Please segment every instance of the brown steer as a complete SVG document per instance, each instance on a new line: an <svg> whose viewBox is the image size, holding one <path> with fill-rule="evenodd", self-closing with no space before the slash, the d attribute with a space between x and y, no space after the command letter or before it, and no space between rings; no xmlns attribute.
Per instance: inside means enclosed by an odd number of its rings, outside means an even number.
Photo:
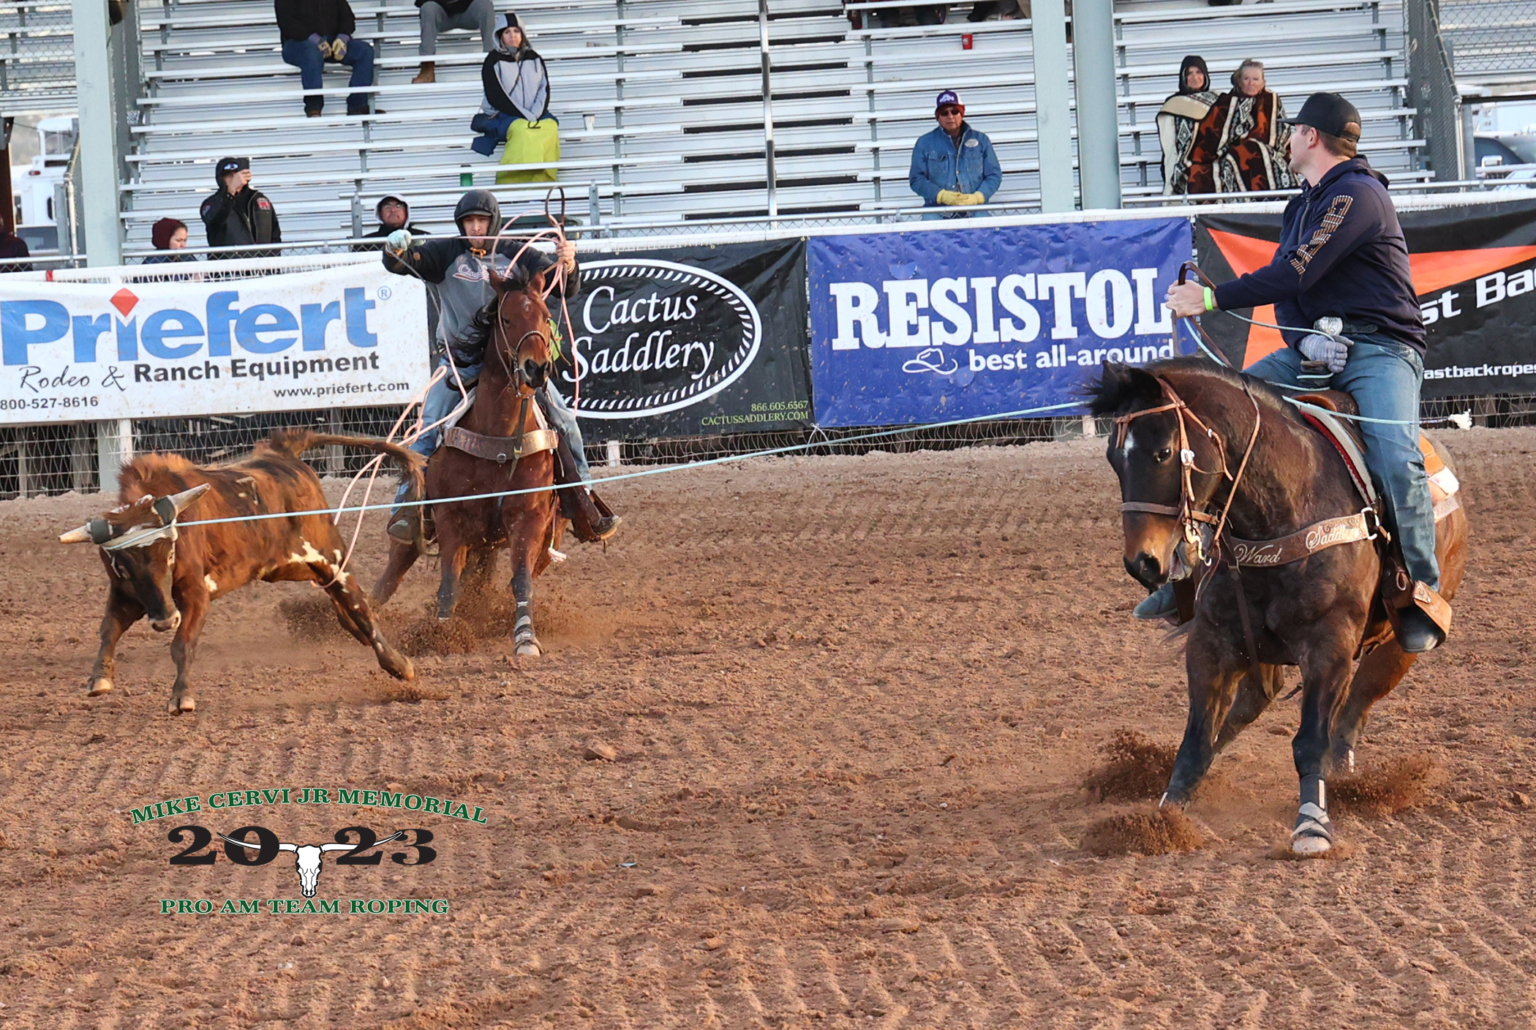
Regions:
<svg viewBox="0 0 1536 1030"><path fill-rule="evenodd" d="M324 445L356 446L390 456L419 493L422 475L420 458L400 446L367 437L318 434L302 429L283 429L257 445L253 455L227 466L201 467L176 454L151 453L131 461L120 473L119 507L59 537L62 543L96 543L109 576L110 592L100 632L101 646L86 691L92 697L113 689L115 646L130 625L147 615L156 631L176 630L171 652L178 669L168 709L173 714L196 709L188 685L188 672L210 601L254 581L310 580L328 592L343 628L375 652L381 668L400 679L414 679L413 664L387 643L372 619L366 595L348 572L340 571L344 544L330 515L314 514L180 527L177 517L195 505L195 520L322 510L329 507L316 474L299 457L305 450Z"/></svg>

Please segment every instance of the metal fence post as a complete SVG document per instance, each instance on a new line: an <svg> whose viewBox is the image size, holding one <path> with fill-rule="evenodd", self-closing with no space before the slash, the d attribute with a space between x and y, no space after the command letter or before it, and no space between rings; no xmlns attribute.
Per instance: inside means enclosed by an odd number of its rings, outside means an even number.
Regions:
<svg viewBox="0 0 1536 1030"><path fill-rule="evenodd" d="M1073 54L1075 74L1079 168L1083 210L1114 209L1121 205L1121 181L1115 63L1114 22L1112 0L1073 0Z"/></svg>
<svg viewBox="0 0 1536 1030"><path fill-rule="evenodd" d="M777 217L776 177L772 95L768 0L758 0L761 73L764 110L764 132L767 212L770 217Z"/></svg>
<svg viewBox="0 0 1536 1030"><path fill-rule="evenodd" d="M97 423L98 484L101 491L107 493L114 492L122 466L132 460L133 452L132 421L128 419L103 420Z"/></svg>
<svg viewBox="0 0 1536 1030"><path fill-rule="evenodd" d="M1067 57L1065 0L1035 0L1032 9L1032 43L1035 84L1041 210L1046 213L1063 212L1074 209L1071 95Z"/></svg>
<svg viewBox="0 0 1536 1030"><path fill-rule="evenodd" d="M1457 123L1458 95L1448 43L1443 39L1439 23L1438 0L1406 0L1409 105L1416 109L1415 124L1416 135L1424 140L1428 163L1438 180L1456 180L1462 173L1460 154L1461 131Z"/></svg>
<svg viewBox="0 0 1536 1030"><path fill-rule="evenodd" d="M85 249L89 265L115 265L121 263L121 226L119 214L119 171L117 106L114 102L114 72L111 53L107 5L96 0L73 0L73 30L79 110L79 160L82 190L78 198Z"/></svg>

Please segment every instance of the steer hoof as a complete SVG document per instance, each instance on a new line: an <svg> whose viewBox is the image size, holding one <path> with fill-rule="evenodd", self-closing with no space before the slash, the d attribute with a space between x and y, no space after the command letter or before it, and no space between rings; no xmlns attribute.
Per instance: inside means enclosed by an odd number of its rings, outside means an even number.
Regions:
<svg viewBox="0 0 1536 1030"><path fill-rule="evenodd" d="M88 684L86 692L88 697L96 697L111 692L114 686L113 681L109 678L103 677L94 680Z"/></svg>

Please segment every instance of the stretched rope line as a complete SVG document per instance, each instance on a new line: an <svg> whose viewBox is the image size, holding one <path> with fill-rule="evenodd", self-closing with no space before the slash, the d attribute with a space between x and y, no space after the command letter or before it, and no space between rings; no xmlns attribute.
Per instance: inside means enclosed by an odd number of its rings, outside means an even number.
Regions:
<svg viewBox="0 0 1536 1030"><path fill-rule="evenodd" d="M1023 418L1082 406L1083 402L1074 401L1039 407L861 434L835 441L817 440L758 451L604 477L601 482L608 483L780 455L825 446L829 443L846 444L924 430L941 429L975 423ZM324 515L338 516L347 513L462 502L555 491L564 488L557 484L546 487L536 487L416 501L331 508L307 511L267 513L211 519L178 521L179 526L209 525L272 519Z"/></svg>

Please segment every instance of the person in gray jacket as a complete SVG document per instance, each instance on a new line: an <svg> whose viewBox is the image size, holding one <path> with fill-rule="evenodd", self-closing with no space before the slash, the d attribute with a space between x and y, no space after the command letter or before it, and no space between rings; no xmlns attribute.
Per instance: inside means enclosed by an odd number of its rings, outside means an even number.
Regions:
<svg viewBox="0 0 1536 1030"><path fill-rule="evenodd" d="M573 243L559 242L554 259L533 248L523 249L523 240L494 238L502 225L499 202L488 189L471 189L458 201L454 216L460 235L416 241L408 229L395 230L387 239L383 255L384 267L394 274L418 276L427 283L438 308L438 340L444 350L442 364L457 367L435 383L422 403L422 419L425 426L445 419L460 402L459 381L467 388L477 380L484 356L483 343L476 347L467 331L476 315L497 297L487 270L507 277L515 257L522 273L530 277L560 265L566 270L564 287L555 286L556 295L570 298L579 292L580 276ZM562 437L562 457L568 447L570 461L556 462L565 474L559 482L575 488L569 492L583 514L572 522L580 537L588 543L607 539L615 533L621 520L598 510L590 494L591 477L578 420L550 380L539 398L551 425ZM420 507L393 511L387 533L404 543L417 540ZM428 459L440 446L442 431L434 428L408 446ZM408 484L402 484L395 503L407 500Z"/></svg>

